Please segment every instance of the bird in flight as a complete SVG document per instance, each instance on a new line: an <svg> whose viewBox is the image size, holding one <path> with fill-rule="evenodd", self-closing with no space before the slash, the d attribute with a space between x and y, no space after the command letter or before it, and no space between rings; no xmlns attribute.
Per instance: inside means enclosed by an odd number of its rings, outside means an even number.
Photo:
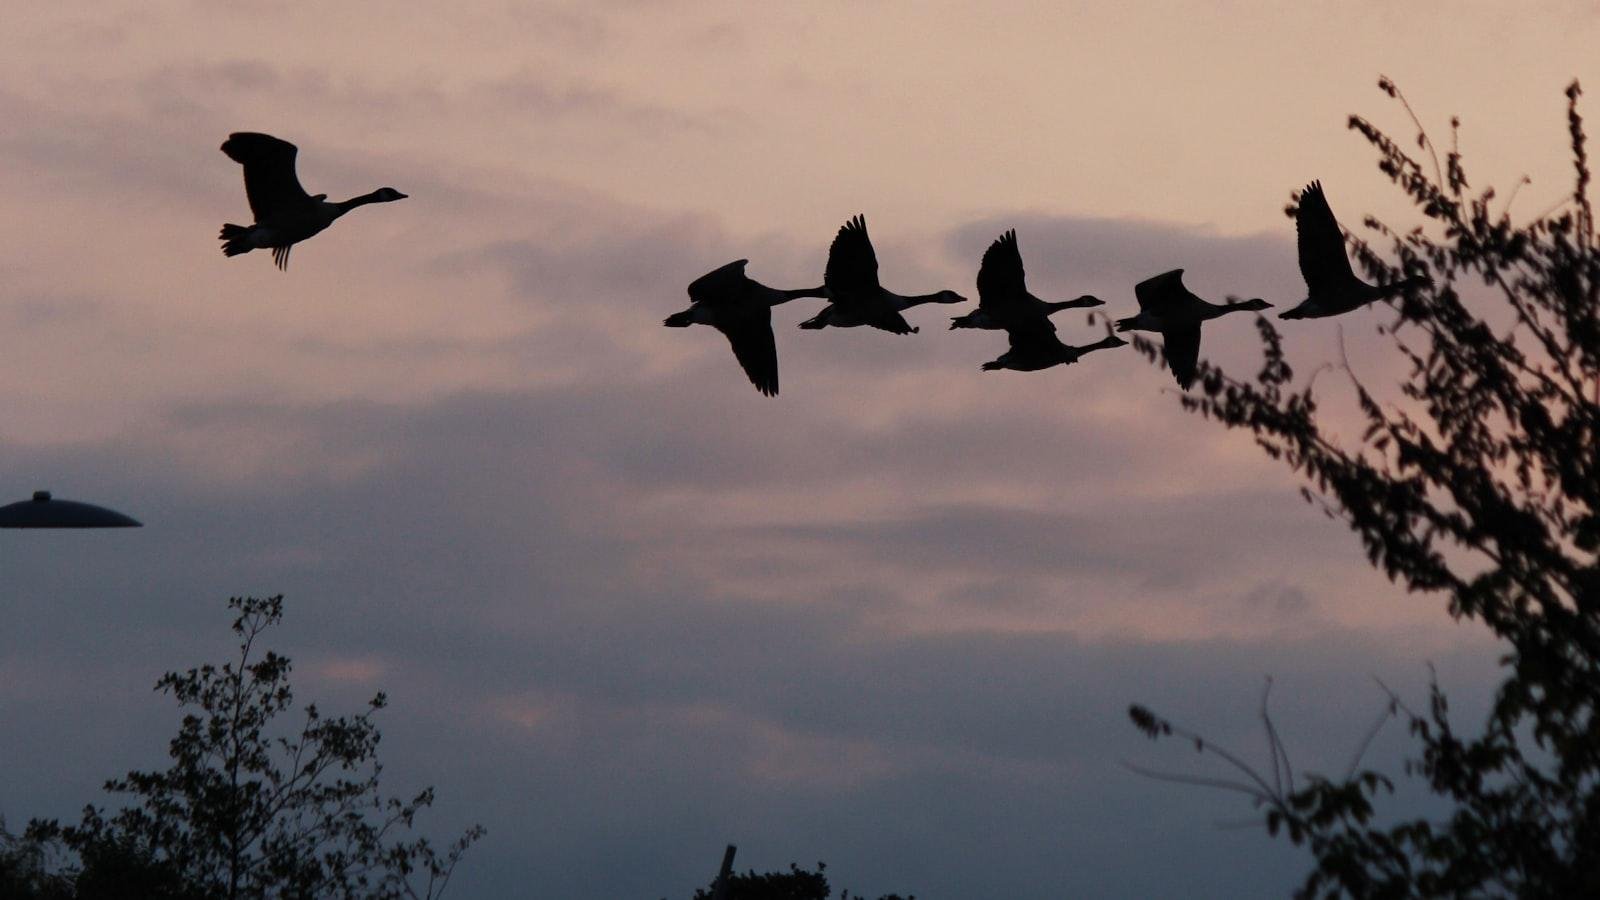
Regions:
<svg viewBox="0 0 1600 900"><path fill-rule="evenodd" d="M1047 329L1024 324L1007 327L1010 349L995 360L985 363L981 367L985 372L1006 369L1021 371L1036 371L1054 366L1076 363L1085 355L1096 350L1125 346L1128 342L1111 334L1097 342L1082 346L1064 345L1055 334L1053 327Z"/></svg>
<svg viewBox="0 0 1600 900"><path fill-rule="evenodd" d="M1115 327L1118 332L1137 330L1157 332L1163 336L1163 351L1170 369L1180 387L1186 390L1193 384L1197 367L1202 322L1233 312L1262 310L1271 307L1271 303L1258 299L1214 304L1199 298L1182 284L1183 269L1176 269L1145 280L1134 287L1140 309L1139 315L1118 320Z"/></svg>
<svg viewBox="0 0 1600 900"><path fill-rule="evenodd" d="M919 329L910 326L900 313L913 306L929 302L954 303L967 299L953 291L945 290L925 295L900 295L883 288L879 282L877 259L865 226L864 216L857 215L841 227L831 246L825 273L825 285L829 292L831 302L814 317L800 324L800 328L855 327L866 325L897 334L916 333Z"/></svg>
<svg viewBox="0 0 1600 900"><path fill-rule="evenodd" d="M232 134L220 147L224 153L243 166L247 198L255 221L253 225L223 224L219 235L225 255L231 257L261 248L271 248L274 264L285 271L292 246L322 231L350 210L366 204L401 200L408 196L388 186L344 201L329 202L326 194L309 195L300 184L295 172L296 145L262 133L240 132Z"/></svg>
<svg viewBox="0 0 1600 900"><path fill-rule="evenodd" d="M1026 287L1024 269L1014 229L1008 230L992 243L983 256L977 279L979 306L972 312L952 318L950 328L1006 329L1013 323L1027 322L1053 331L1054 327L1046 317L1062 309L1102 306L1104 302L1091 295L1084 295L1072 300L1047 302L1031 294Z"/></svg>
<svg viewBox="0 0 1600 900"><path fill-rule="evenodd" d="M1400 295L1407 291L1428 286L1431 282L1426 277L1416 276L1382 286L1369 284L1356 276L1350 263L1341 230L1327 201L1320 182L1314 181L1301 193L1296 211L1297 238L1299 267L1308 289L1307 299L1280 314L1281 319L1323 318L1350 312L1372 302Z"/></svg>
<svg viewBox="0 0 1600 900"><path fill-rule="evenodd" d="M692 303L689 308L665 318L664 325L671 327L686 327L692 324L707 324L717 329L727 338L739 363L757 389L766 396L776 396L779 390L777 357L770 313L771 307L801 297L828 297L827 288L779 289L766 286L746 276L745 270L748 260L741 259L718 268L690 283L687 290Z"/></svg>

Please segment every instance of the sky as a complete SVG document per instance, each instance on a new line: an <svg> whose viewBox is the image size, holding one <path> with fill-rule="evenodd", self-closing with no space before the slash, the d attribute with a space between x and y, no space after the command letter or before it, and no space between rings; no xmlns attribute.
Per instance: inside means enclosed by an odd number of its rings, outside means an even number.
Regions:
<svg viewBox="0 0 1600 900"><path fill-rule="evenodd" d="M180 712L151 687L161 672L228 657L228 596L286 594L286 620L268 643L294 660L298 696L334 713L384 689L384 785L398 795L432 783L439 799L420 827L440 841L479 821L490 833L467 854L449 897L685 898L710 880L728 842L742 871L825 861L837 888L923 897L1278 897L1306 871L1307 855L1263 833L1239 798L1139 778L1122 765L1207 772L1181 745L1148 744L1124 715L1138 701L1264 762L1257 710L1264 678L1297 768L1338 774L1385 699L1373 678L1420 700L1432 662L1469 722L1493 683L1495 649L1484 633L1374 575L1348 532L1299 500L1296 480L1240 436L1182 412L1171 377L1124 349L1037 374L978 371L1005 348L1002 335L945 330L952 306L912 310L920 335L796 329L816 300L774 310L783 393L760 397L710 328L662 329L692 279L734 258L771 286L813 287L839 224L865 213L886 285L907 294L950 288L970 297L983 248L1015 227L1034 294L1103 297L1112 316L1132 314L1134 282L1174 267L1201 297L1303 298L1285 203L1313 178L1351 229L1368 213L1415 224L1346 118L1358 112L1409 141L1413 126L1375 82L1392 76L1441 145L1457 113L1469 178L1519 190L1512 215L1536 216L1566 192L1564 89L1572 77L1599 86L1600 19L1588 4L1392 3L955 4L505 3L465 0L417 13L377 2L215 4L105 1L14 10L0 39L0 483L0 499L42 490L110 505L147 523L137 531L0 534L0 816L74 816L114 774L161 765ZM410 199L358 210L295 250L286 273L262 253L224 259L214 238L222 222L249 222L238 167L216 148L234 130L266 131L299 144L301 182L337 199L392 185ZM1345 350L1369 383L1401 371L1367 310L1335 322L1286 323L1290 358L1338 416L1349 390L1319 367ZM1202 356L1241 373L1260 360L1251 322L1238 315L1207 326ZM1408 744L1392 725L1368 757L1397 774ZM1067 343L1091 343L1100 330L1076 310L1056 318ZM1404 786L1396 810L1425 809Z"/></svg>

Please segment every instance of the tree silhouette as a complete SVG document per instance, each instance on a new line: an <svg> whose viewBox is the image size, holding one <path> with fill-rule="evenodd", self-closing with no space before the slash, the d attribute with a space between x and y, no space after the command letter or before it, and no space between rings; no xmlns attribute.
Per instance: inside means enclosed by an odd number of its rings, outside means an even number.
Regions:
<svg viewBox="0 0 1600 900"><path fill-rule="evenodd" d="M70 900L75 896L72 879L51 870L49 858L50 847L39 841L15 835L6 829L4 819L0 816L0 897L33 900Z"/></svg>
<svg viewBox="0 0 1600 900"><path fill-rule="evenodd" d="M791 862L788 872L780 871L756 873L753 869L742 875L736 873L730 874L725 892L719 896L716 883L695 892L692 900L830 900L833 896L830 884L825 874L826 865L819 861L815 870L806 870ZM881 895L877 900L916 900L914 895L903 897L899 894ZM853 895L847 890L843 890L836 900L867 900L860 895Z"/></svg>
<svg viewBox="0 0 1600 900"><path fill-rule="evenodd" d="M1364 421L1360 436L1338 434L1321 418L1311 384L1295 390L1277 330L1259 318L1265 363L1255 380L1236 379L1209 365L1202 369L1202 392L1183 398L1184 408L1252 434L1265 453L1304 476L1303 496L1355 531L1371 563L1410 592L1442 596L1452 617L1479 620L1504 642L1503 675L1482 733L1465 735L1451 722L1445 694L1435 681L1426 712L1412 711L1391 694L1388 712L1406 720L1420 752L1405 767L1450 805L1448 815L1375 826L1373 800L1393 786L1381 773L1352 771L1341 780L1311 778L1297 790L1263 707L1274 756L1270 775L1259 773L1141 706L1129 710L1135 724L1152 737L1181 736L1237 765L1252 781L1215 783L1246 790L1266 805L1266 826L1311 849L1317 864L1300 889L1300 896L1600 896L1600 478L1600 250L1587 191L1591 178L1576 81L1565 92L1575 184L1565 202L1523 224L1513 224L1508 201L1495 214L1492 187L1473 193L1455 139L1459 121L1451 120L1451 145L1443 159L1394 84L1385 77L1378 86L1403 106L1417 130L1418 158L1370 121L1352 116L1348 123L1378 151L1378 168L1406 193L1426 223L1402 231L1368 216L1364 222L1399 262L1390 265L1362 240L1351 238L1355 257L1381 283L1421 274L1434 287L1393 303L1394 317L1383 328L1410 368L1393 399L1381 399L1342 364Z"/></svg>
<svg viewBox="0 0 1600 900"><path fill-rule="evenodd" d="M268 732L273 720L293 707L289 659L269 650L257 655L257 637L282 618L282 597L230 599L229 607L238 613L231 627L241 640L236 661L167 673L155 685L189 709L170 745L171 768L160 772L132 772L106 783L106 791L129 796L132 802L112 814L88 805L78 825L64 826L53 820L31 822L16 853L23 863L57 842L78 855L78 864L66 880L47 880L34 868L13 867L43 888L71 887L69 894L35 893L40 897L247 898L431 898L440 896L464 850L485 832L475 825L441 853L425 837L409 841L396 838L434 798L431 787L406 800L381 797L376 751L380 735L371 717L387 703L379 692L359 715L325 718L313 703L305 706L299 732L280 737Z"/></svg>

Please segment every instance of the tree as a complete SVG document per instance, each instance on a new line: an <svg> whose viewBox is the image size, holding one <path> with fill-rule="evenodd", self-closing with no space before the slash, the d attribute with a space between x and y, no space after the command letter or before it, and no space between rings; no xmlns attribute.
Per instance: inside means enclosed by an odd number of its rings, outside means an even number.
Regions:
<svg viewBox="0 0 1600 900"><path fill-rule="evenodd" d="M70 879L51 871L47 860L49 848L38 841L14 835L6 829L4 820L0 817L0 897L33 900L70 900L74 895Z"/></svg>
<svg viewBox="0 0 1600 900"><path fill-rule="evenodd" d="M1600 896L1600 452L1600 252L1588 190L1591 177L1576 81L1565 94L1575 184L1564 203L1522 224L1491 208L1492 187L1473 193L1455 138L1460 120L1451 120L1451 146L1441 163L1435 146L1394 84L1385 77L1378 86L1411 116L1420 158L1363 117L1348 122L1377 152L1379 170L1408 195L1425 222L1400 230L1367 216L1365 226L1398 260L1391 265L1360 238L1348 239L1367 274L1385 283L1420 274L1434 287L1392 303L1394 316L1383 329L1410 366L1395 399L1380 398L1342 365L1364 420L1360 436L1336 434L1320 415L1311 384L1295 390L1277 331L1258 319L1266 363L1253 381L1204 367L1201 393L1183 398L1184 408L1251 434L1267 455L1304 476L1303 495L1355 532L1372 564L1409 592L1440 596L1453 617L1480 621L1505 643L1502 677L1482 733L1464 734L1450 720L1446 693L1434 682L1426 712L1413 711L1391 694L1388 711L1406 720L1419 751L1405 766L1450 806L1448 816L1375 826L1373 800L1393 787L1382 773L1353 770L1342 779L1309 779L1301 789L1282 778L1287 764L1269 720L1273 771L1261 774L1141 706L1130 708L1134 723L1152 737L1182 736L1236 764L1253 781L1231 782L1265 804L1266 826L1311 849L1316 861L1300 896Z"/></svg>
<svg viewBox="0 0 1600 900"><path fill-rule="evenodd" d="M832 896L830 884L825 874L826 865L819 861L814 871L803 869L791 862L789 872L778 871L759 874L752 870L743 875L731 874L724 894L717 895L715 879L707 888L697 890L692 900L792 900L828 900ZM915 896L903 897L898 894L882 895L878 900L916 900ZM866 900L859 895L853 895L847 890L843 890L837 900Z"/></svg>
<svg viewBox="0 0 1600 900"><path fill-rule="evenodd" d="M189 709L170 745L171 768L161 772L133 772L105 783L106 791L131 797L133 802L111 814L88 805L79 824L65 827L54 821L31 821L24 838L34 848L60 843L79 856L70 881L74 897L221 898L435 898L443 891L462 852L485 832L475 825L441 853L425 837L407 841L394 835L411 828L416 814L433 801L431 787L406 800L381 797L376 751L380 735L371 717L387 703L379 692L359 715L325 719L314 704L305 705L299 732L277 737L268 732L275 717L291 710L290 660L269 650L257 655L257 638L282 618L282 597L230 599L229 607L238 613L231 627L241 640L236 661L165 674L155 686Z"/></svg>

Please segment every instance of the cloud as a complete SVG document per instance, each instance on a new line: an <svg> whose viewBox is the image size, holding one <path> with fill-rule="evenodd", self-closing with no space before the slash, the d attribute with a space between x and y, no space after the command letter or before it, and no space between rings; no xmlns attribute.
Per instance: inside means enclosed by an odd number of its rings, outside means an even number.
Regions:
<svg viewBox="0 0 1600 900"><path fill-rule="evenodd" d="M2 536L13 627L0 636L11 728L0 754L27 761L34 777L0 795L8 815L63 814L96 795L98 777L156 762L176 712L145 688L160 671L229 653L220 600L229 593L287 592L289 619L270 644L300 661L299 694L331 712L356 708L375 687L394 699L383 720L391 785L436 784L442 799L429 831L484 819L494 834L460 873L463 895L484 897L539 878L556 894L643 895L702 880L704 847L737 840L753 866L822 857L853 884L977 894L996 883L1021 898L1044 884L1092 889L1109 864L1138 871L1125 839L1144 832L1129 798L1140 795L1197 833L1237 812L1223 800L1153 792L1115 769L1117 759L1154 753L1122 719L1127 702L1147 701L1229 743L1249 747L1261 675L1277 674L1285 727L1311 767L1340 767L1345 744L1357 739L1375 709L1366 672L1415 688L1423 677L1414 649L1440 640L1331 624L1308 586L1268 580L1241 561L1303 543L1294 499L1220 481L1189 497L1121 491L1112 485L1160 463L1118 443L1079 442L1076 466L1063 466L1052 441L955 441L956 425L789 422L796 414L749 397L742 428L675 382L650 388L602 384L449 395L427 403L215 404L173 411L148 431L97 446L4 449L0 483L60 488L134 512L150 524L134 534ZM1073 600L1086 610L1117 602L1180 610L1212 629L1183 638L1071 625L1038 583L1086 585ZM1052 472L1096 498L1082 507L1001 500L1029 493L980 490L989 500L917 500L918 493L959 496L963 484L1043 482ZM944 863L963 848L1057 860L1011 878ZM577 879L570 862L618 844L641 845L639 864ZM841 464L894 486L864 499L826 487ZM1267 883L1283 885L1303 861L1253 837ZM1440 656L1449 684L1485 677L1459 649ZM1129 896L1159 892L1165 877L1146 871L1121 885ZM96 738L96 748L47 756L41 746ZM1241 631L1221 611L1263 621ZM990 419L990 437L1015 423Z"/></svg>
<svg viewBox="0 0 1600 900"><path fill-rule="evenodd" d="M947 244L952 257L977 261L989 244L1005 229L1016 228L1031 288L1038 295L1047 284L1120 282L1131 293L1131 283L1171 269L1184 268L1189 287L1220 303L1223 294L1286 296L1304 285L1298 283L1291 224L1286 221L1282 234L1228 235L1214 229L1140 220L1022 213L965 224L953 230ZM1202 283L1217 285L1208 291L1201 290Z"/></svg>
<svg viewBox="0 0 1600 900"><path fill-rule="evenodd" d="M538 120L547 126L574 117L603 123L614 128L657 136L667 133L695 132L710 136L724 134L732 127L746 123L742 116L729 109L712 116L688 113L678 108L627 96L615 89L584 83L569 76L557 79L529 72L520 72L505 77L489 80L468 89L467 96L503 110Z"/></svg>

